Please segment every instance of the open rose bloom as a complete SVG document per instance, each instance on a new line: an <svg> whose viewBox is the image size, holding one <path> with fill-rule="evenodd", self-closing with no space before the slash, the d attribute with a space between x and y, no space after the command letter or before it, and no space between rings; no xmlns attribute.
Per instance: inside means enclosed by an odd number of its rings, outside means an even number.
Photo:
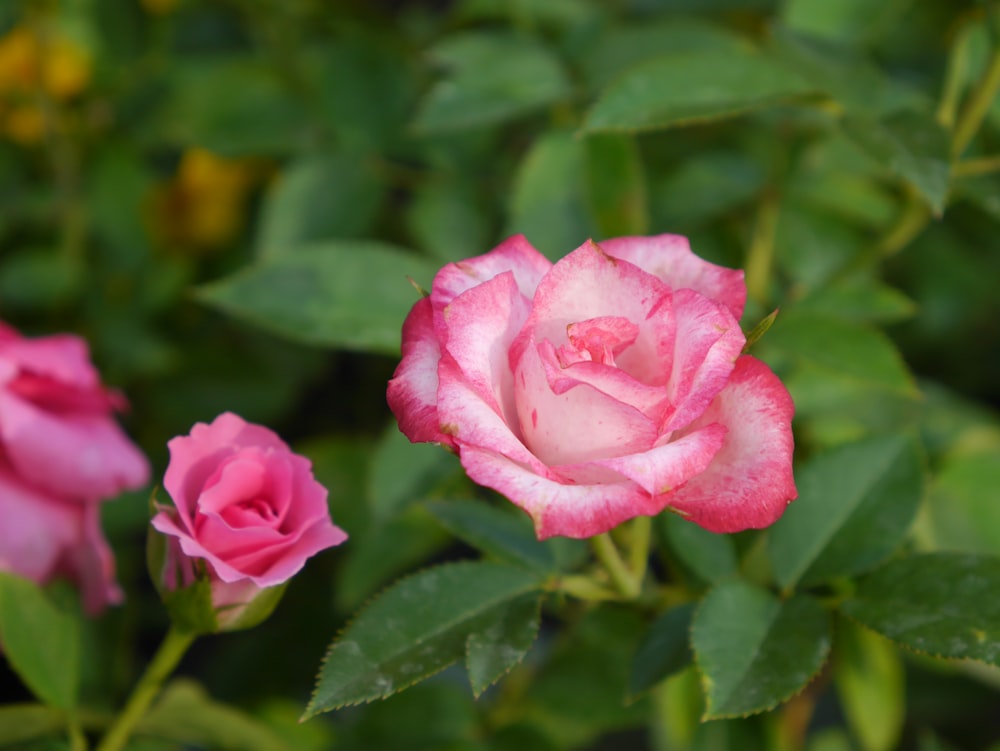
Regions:
<svg viewBox="0 0 1000 751"><path fill-rule="evenodd" d="M210 424L196 423L189 436L179 436L169 441L170 459L163 483L175 506L162 508L152 519L152 526L167 537L166 554L161 571L153 573L165 593L195 583L200 566L211 585L211 603L220 629L244 628L254 624L243 617L248 607L268 589L283 584L302 568L307 559L321 550L342 543L348 536L330 520L326 490L314 478L309 460L294 453L271 429L248 423L233 413L223 413Z"/></svg>
<svg viewBox="0 0 1000 751"><path fill-rule="evenodd" d="M747 296L742 272L717 266L695 257L683 236L663 235L588 242L553 265L520 236L512 237L487 254L444 267L436 274L430 295L416 303L403 326L402 359L388 388L388 400L403 432L413 441L438 442L456 451L470 478L503 494L531 515L539 539L556 535L583 538L606 532L625 520L670 509L715 532L731 532L773 524L796 494L792 471L792 401L785 387L764 363L741 352L746 342L738 322Z"/></svg>
<svg viewBox="0 0 1000 751"><path fill-rule="evenodd" d="M81 586L85 607L93 614L122 597L114 578L114 559L99 527L100 503L148 482L148 462L117 424L114 413L126 407L123 396L104 387L90 359L86 343L78 337L65 334L26 339L8 326L0 324L0 539L0 567L42 584L57 576L66 575Z"/></svg>

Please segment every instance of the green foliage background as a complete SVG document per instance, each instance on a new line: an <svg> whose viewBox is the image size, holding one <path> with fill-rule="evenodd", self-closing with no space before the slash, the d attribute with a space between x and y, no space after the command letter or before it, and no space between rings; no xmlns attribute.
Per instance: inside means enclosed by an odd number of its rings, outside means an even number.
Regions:
<svg viewBox="0 0 1000 751"><path fill-rule="evenodd" d="M19 0L0 4L0 34L22 31L84 51L86 84L66 97L44 86L10 84L0 56L0 315L32 335L67 330L86 336L102 371L133 403L126 423L162 474L166 440L227 409L274 428L312 459L349 543L310 562L270 620L253 631L200 641L131 748L450 749L489 751L627 747L658 749L983 749L999 742L1000 673L992 665L935 659L911 650L997 662L996 655L941 646L960 626L912 639L888 622L904 608L889 589L908 575L910 599L938 609L953 605L988 646L1000 643L1000 623L989 593L953 590L973 558L898 557L911 553L1000 555L1000 108L1000 14L989 3L934 0L456 0L452 2L276 0ZM674 589L640 608L562 596L546 598L539 641L516 628L535 619L544 576L569 576L585 560L586 548L566 541L540 546L501 501L471 487L451 455L401 438L384 404L384 387L396 363L400 323L417 295L405 277L428 289L439 265L484 252L517 231L555 260L590 238L668 232L685 234L702 257L748 271L747 330L777 306L782 312L753 351L783 376L795 399L799 500L771 531L718 538L669 518L654 524L654 568ZM297 725L324 650L352 613L402 573L474 554L491 560L416 574L430 587L490 573L512 604L497 607L488 588L446 647L468 645L484 612L509 625L499 640L527 659L476 702L462 673L451 670L381 702L340 710ZM108 505L105 520L130 605L83 626L79 685L84 725L96 727L126 692L167 622L142 564L147 500L138 493ZM61 741L30 740L62 725L54 709L0 707L0 740L56 749ZM482 644L467 665L477 693L509 668ZM720 634L719 625L745 619L771 624L765 633ZM392 589L345 632L353 636L401 594ZM10 670L0 686L10 702L31 698ZM800 697L774 711L738 719L796 695L829 655L830 661ZM790 655L807 674L789 683L780 661ZM15 112L30 110L41 124L18 128ZM710 686L691 668L690 644ZM748 704L746 684L767 690ZM759 662L733 667L747 653Z"/></svg>

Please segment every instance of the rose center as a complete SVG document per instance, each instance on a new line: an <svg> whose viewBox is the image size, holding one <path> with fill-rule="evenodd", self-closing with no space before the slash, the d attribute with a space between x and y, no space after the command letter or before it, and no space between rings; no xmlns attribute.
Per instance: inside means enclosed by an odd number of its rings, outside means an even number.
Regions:
<svg viewBox="0 0 1000 751"><path fill-rule="evenodd" d="M254 515L265 521L272 521L276 519L277 515L271 504L266 500L260 497L256 497L252 499L239 502L236 506L243 512Z"/></svg>
<svg viewBox="0 0 1000 751"><path fill-rule="evenodd" d="M590 361L612 366L616 366L615 358L636 341L639 333L639 327L624 317L606 316L569 324L567 328L568 342L558 347L557 354L560 365L565 368L577 362Z"/></svg>

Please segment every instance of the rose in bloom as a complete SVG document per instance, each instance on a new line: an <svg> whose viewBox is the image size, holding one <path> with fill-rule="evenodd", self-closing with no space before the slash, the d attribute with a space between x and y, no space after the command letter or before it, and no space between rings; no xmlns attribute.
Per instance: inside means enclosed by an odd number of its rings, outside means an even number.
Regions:
<svg viewBox="0 0 1000 751"><path fill-rule="evenodd" d="M146 460L117 424L113 414L126 406L121 394L103 387L90 359L86 343L77 337L64 334L28 339L0 322L0 530L0 567L41 583L62 574L79 582L87 609L93 614L122 597L114 578L113 556L99 528L99 503L147 483L149 471Z"/></svg>
<svg viewBox="0 0 1000 751"><path fill-rule="evenodd" d="M169 441L170 460L163 483L175 506L160 510L151 521L155 529L172 539L161 584L168 591L194 582L198 560L203 562L212 586L213 605L220 611L220 626L232 621L263 589L282 584L302 568L307 558L320 551L343 542L348 536L330 520L326 490L314 478L309 460L294 453L271 429L248 423L233 413L224 413L209 424L197 423L189 434Z"/></svg>
<svg viewBox="0 0 1000 751"><path fill-rule="evenodd" d="M588 242L553 265L518 235L484 255L446 266L436 274L430 295L415 304L403 327L402 359L388 388L388 400L403 432L413 441L439 442L457 452L470 478L502 493L532 516L539 539L557 535L582 538L602 533L637 515L654 515L668 508L717 533L771 525L797 495L791 470L793 405L787 390L764 363L741 353L746 340L738 324L747 296L742 272L717 266L695 256L682 236L612 238L599 244Z"/></svg>

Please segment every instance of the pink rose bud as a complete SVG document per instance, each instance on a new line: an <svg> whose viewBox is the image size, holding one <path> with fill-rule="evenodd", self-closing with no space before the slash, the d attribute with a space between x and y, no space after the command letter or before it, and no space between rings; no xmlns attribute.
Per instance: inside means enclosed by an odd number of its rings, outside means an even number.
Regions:
<svg viewBox="0 0 1000 751"><path fill-rule="evenodd" d="M307 559L319 551L342 543L348 536L330 521L326 490L314 478L309 460L292 452L278 436L265 427L249 424L233 413L223 413L210 424L196 423L189 436L179 436L169 441L170 460L163 482L175 508L161 507L150 523L167 538L154 537L151 541L153 575L175 620L193 630L207 632L251 627L266 617L277 603L285 582L301 569Z"/></svg>
<svg viewBox="0 0 1000 751"><path fill-rule="evenodd" d="M127 405L120 393L105 388L91 362L85 341L66 334L27 339L5 324L0 325L0 536L0 569L13 572L41 584L63 575L79 584L86 609L93 615L122 598L114 577L114 559L99 526L99 503L148 482L148 462L116 423L114 413Z"/></svg>
<svg viewBox="0 0 1000 751"><path fill-rule="evenodd" d="M404 434L414 442L438 442L456 451L470 478L500 492L531 515L540 540L555 535L582 538L600 534L633 517L654 515L668 508L717 533L770 526L797 495L792 474L792 401L785 387L763 362L741 353L746 341L738 323L747 297L742 271L718 267L695 256L683 236L663 235L588 242L553 265L519 235L484 255L443 267L435 277L430 295L417 302L404 323L401 361L388 388L388 401Z"/></svg>

